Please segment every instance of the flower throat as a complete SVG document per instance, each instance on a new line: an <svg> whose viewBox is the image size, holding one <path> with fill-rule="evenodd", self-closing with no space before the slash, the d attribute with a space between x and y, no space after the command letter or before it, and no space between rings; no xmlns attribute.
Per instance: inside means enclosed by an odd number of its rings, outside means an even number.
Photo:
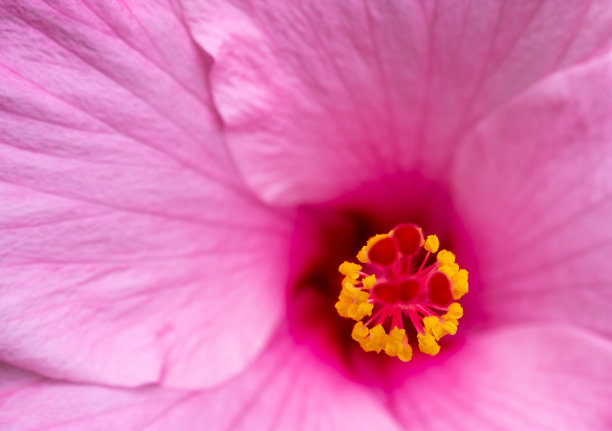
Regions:
<svg viewBox="0 0 612 431"><path fill-rule="evenodd" d="M456 263L454 254L446 250L440 250L438 237L430 234L425 240L421 228L412 224L401 224L386 234L372 236L355 257L361 264L346 261L340 265L339 270L344 277L340 294L335 307L339 315L357 321L352 330L352 337L367 352L384 352L405 362L412 359L412 344L406 332L415 333L419 351L434 356L440 351L439 340L446 335L457 333L458 321L463 316L463 309L457 300L468 292L468 272ZM435 262L427 264L431 254L436 256Z"/></svg>

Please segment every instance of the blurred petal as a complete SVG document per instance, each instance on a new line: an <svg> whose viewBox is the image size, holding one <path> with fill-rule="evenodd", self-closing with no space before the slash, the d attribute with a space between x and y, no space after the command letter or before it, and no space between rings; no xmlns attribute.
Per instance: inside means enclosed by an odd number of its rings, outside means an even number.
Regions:
<svg viewBox="0 0 612 431"><path fill-rule="evenodd" d="M204 392L192 405L193 416L201 419L201 428L241 430L263 429L280 430L334 430L338 429L365 430L396 430L400 429L383 404L368 389L352 382L322 362L303 347L297 346L285 336L274 337L273 344L266 349L266 353L243 375L221 387Z"/></svg>
<svg viewBox="0 0 612 431"><path fill-rule="evenodd" d="M198 387L216 384L242 369L259 352L282 313L287 222L255 201L240 184L220 135L207 90L207 63L168 4L148 2L111 5L103 2L2 2L0 10L2 42L0 104L0 300L0 360L52 377L121 385L137 385L151 382Z"/></svg>
<svg viewBox="0 0 612 431"><path fill-rule="evenodd" d="M612 249L612 117L612 56L607 56L551 77L482 122L458 153L454 174L455 196L464 220L468 224L481 260L482 284L486 290L479 293L482 303L478 309L494 323L530 320L554 320L581 324L591 329L612 335L610 320L612 309L612 279L609 259Z"/></svg>
<svg viewBox="0 0 612 431"><path fill-rule="evenodd" d="M460 351L446 357L444 361L413 376L393 397L396 411L406 429L449 430L493 430L505 431L529 429L563 431L582 429L596 431L609 430L612 423L609 402L612 396L612 380L609 369L612 358L612 345L607 341L582 331L560 327L537 327L515 327L470 337Z"/></svg>
<svg viewBox="0 0 612 431"><path fill-rule="evenodd" d="M447 2L438 8L436 2L334 0L322 2L279 1L211 1L183 0L187 21L200 45L215 58L210 84L225 124L226 136L249 183L265 200L289 204L327 199L365 180L400 169L436 168L449 157L448 149L477 119L548 74L600 53L612 43L612 11L605 0L586 2L574 0Z"/></svg>
<svg viewBox="0 0 612 431"><path fill-rule="evenodd" d="M83 430L100 431L105 430L140 431L146 429L161 429L149 427L162 421L167 410L180 405L190 398L192 394L149 388L144 389L124 390L85 385L77 385L50 380L6 366L0 366L0 426L3 431L28 431L54 429L60 429L66 431L79 431Z"/></svg>
<svg viewBox="0 0 612 431"><path fill-rule="evenodd" d="M247 373L217 388L202 392L185 393L147 389L124 391L82 386L76 386L37 380L27 375L2 376L4 391L0 396L3 400L0 416L0 423L6 431L44 429L62 425L63 430L104 430L108 429L135 430L160 430L224 429L239 430L265 429L288 430L340 429L392 431L400 429L383 406L363 388L347 380L286 339L278 339Z"/></svg>

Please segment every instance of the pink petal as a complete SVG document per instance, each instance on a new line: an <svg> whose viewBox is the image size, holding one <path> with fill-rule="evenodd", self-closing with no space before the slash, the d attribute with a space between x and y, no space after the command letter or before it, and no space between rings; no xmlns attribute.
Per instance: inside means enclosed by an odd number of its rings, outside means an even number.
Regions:
<svg viewBox="0 0 612 431"><path fill-rule="evenodd" d="M612 278L609 259L612 249L612 134L612 56L607 56L551 77L481 123L459 151L454 175L455 195L464 220L470 229L481 260L482 284L480 311L493 323L530 320L571 321L611 335Z"/></svg>
<svg viewBox="0 0 612 431"><path fill-rule="evenodd" d="M262 357L244 375L221 387L204 392L193 406L194 416L199 415L203 425L207 424L210 429L252 430L257 429L298 430L336 430L349 428L353 430L399 430L400 428L379 399L365 387L357 385L322 362L303 347L297 346L284 335L278 335Z"/></svg>
<svg viewBox="0 0 612 431"><path fill-rule="evenodd" d="M16 369L0 365L0 426L3 431L27 431L57 429L68 431L76 431L89 430L94 431L111 430L140 431L146 429L164 429L162 428L147 428L160 422L166 411L190 399L191 394L174 391L166 391L152 388L124 390L85 385L78 385L53 381Z"/></svg>
<svg viewBox="0 0 612 431"><path fill-rule="evenodd" d="M399 426L377 399L363 388L347 380L283 337L278 337L275 342L247 373L217 388L206 391L189 393L154 389L115 390L89 386L77 386L38 380L29 375L0 373L3 388L0 421L6 431L20 430L45 429L61 425L62 430L102 429L141 430L188 430L203 429L220 430L224 429L239 430L267 429L288 430L328 430L345 429L349 423L352 430L400 430Z"/></svg>
<svg viewBox="0 0 612 431"><path fill-rule="evenodd" d="M0 128L3 132L0 144L0 275L0 359L47 376L120 385L136 385L153 382L192 387L215 385L242 369L259 351L282 315L288 221L259 204L240 183L218 130L219 126L207 92L207 64L169 5L145 3L132 5L103 3L3 2L0 29L4 41L0 67Z"/></svg>
<svg viewBox="0 0 612 431"><path fill-rule="evenodd" d="M448 147L480 117L548 74L601 53L612 41L612 11L606 1L551 0L474 3L466 0L443 3L399 1L386 2L340 1L311 2L287 1L211 1L183 0L185 14L197 42L215 58L210 84L226 126L226 136L248 181L266 201L289 203L324 200L364 181L400 169L432 169L448 158Z"/></svg>
<svg viewBox="0 0 612 431"><path fill-rule="evenodd" d="M393 397L397 412L406 429L449 430L544 430L567 431L582 430L603 431L608 430L612 421L609 404L612 394L612 381L609 369L612 358L612 346L609 341L582 331L560 327L529 327L525 326L506 329L469 337L466 343L457 353L445 357L443 361L410 378Z"/></svg>

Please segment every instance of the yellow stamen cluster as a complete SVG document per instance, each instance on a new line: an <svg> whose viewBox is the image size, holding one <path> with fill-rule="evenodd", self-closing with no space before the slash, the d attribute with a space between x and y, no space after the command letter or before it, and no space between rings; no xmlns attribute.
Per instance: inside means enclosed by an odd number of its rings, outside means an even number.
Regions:
<svg viewBox="0 0 612 431"><path fill-rule="evenodd" d="M441 250L437 255L437 259L439 267L438 270L447 275L451 282L452 295L455 300L459 299L468 292L468 271L464 269L460 269L459 265L455 261L455 256L452 252L445 250Z"/></svg>
<svg viewBox="0 0 612 431"><path fill-rule="evenodd" d="M460 304L455 302L450 305L446 314L440 317L434 316L428 316L423 318L424 332L426 333L417 335L419 350L422 352L433 356L439 353L440 347L437 342L445 335L455 335L457 331L458 321L463 315L463 310Z"/></svg>
<svg viewBox="0 0 612 431"><path fill-rule="evenodd" d="M366 352L370 352L374 351L378 353L383 349L388 356L396 357L405 362L411 361L412 355L412 349L408 341L405 330L394 327L388 335L380 323L371 329L369 329L360 321L355 324L351 335L354 340L357 341Z"/></svg>
<svg viewBox="0 0 612 431"><path fill-rule="evenodd" d="M368 303L369 294L359 288L355 287L359 278L359 271L363 268L359 265L351 262L345 262L339 266L339 272L345 276L342 283L342 289L338 301L335 305L336 310L340 316L356 320L360 320L367 316L371 315L373 307L373 303ZM375 279L369 279L368 284L371 288L375 283Z"/></svg>
<svg viewBox="0 0 612 431"><path fill-rule="evenodd" d="M343 276L341 292L335 307L339 315L357 321L350 336L367 352L385 352L388 356L396 357L405 362L410 361L413 353L406 331L403 327L403 313L414 313L410 316L417 331L417 344L420 351L433 356L438 354L440 350L439 340L446 335L456 335L459 319L464 315L460 303L454 302L449 305L445 314L438 316L435 308L429 309L427 304L420 311L411 304L404 304L399 311L399 327L396 323L395 315L388 334L383 326L386 318L384 312L381 319L380 308L375 317L366 323L362 319L367 316L372 316L374 305L378 301L377 296L370 298L371 290L377 283L376 276L363 272L360 264L353 262L343 262L338 269ZM437 235L429 235L421 246L428 252L421 266L416 272L416 277L423 273L426 275L438 271L446 275L450 281L452 297L457 300L468 292L468 271L459 267L455 260L455 255L447 250L439 250L440 243ZM394 235L393 230L387 234L376 235L370 238L357 255L357 260L363 264L373 264L369 261L368 254L376 242ZM430 254L436 255L437 263L426 267L425 264ZM388 275L381 271L384 284ZM428 278L421 278L420 283L426 283ZM370 321L374 321L375 326L369 328ZM394 307L383 303L383 307ZM422 321L422 326L416 321Z"/></svg>
<svg viewBox="0 0 612 431"><path fill-rule="evenodd" d="M338 302L335 305L336 310L340 316L357 320L361 320L366 316L370 316L373 308L373 304L367 302L370 294L352 286L348 283L345 283L340 294Z"/></svg>

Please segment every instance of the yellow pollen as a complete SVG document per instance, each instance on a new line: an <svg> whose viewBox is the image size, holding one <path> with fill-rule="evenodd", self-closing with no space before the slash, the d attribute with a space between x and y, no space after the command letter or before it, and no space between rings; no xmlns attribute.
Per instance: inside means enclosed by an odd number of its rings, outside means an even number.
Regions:
<svg viewBox="0 0 612 431"><path fill-rule="evenodd" d="M371 289L376 283L376 276L373 274L364 278L363 279L363 285L365 289Z"/></svg>
<svg viewBox="0 0 612 431"><path fill-rule="evenodd" d="M459 303L455 302L450 305L447 312L444 316L452 317L453 318L458 319L462 317L463 317L463 309L461 305Z"/></svg>
<svg viewBox="0 0 612 431"><path fill-rule="evenodd" d="M365 351L375 351L378 353L385 347L388 337L384 329L380 323L370 330L369 337L366 342L362 345Z"/></svg>
<svg viewBox="0 0 612 431"><path fill-rule="evenodd" d="M429 334L417 334L418 344L419 350L423 353L433 356L437 355L440 351L440 347L433 335Z"/></svg>
<svg viewBox="0 0 612 431"><path fill-rule="evenodd" d="M361 289L354 287L349 283L344 283L342 290L339 296L339 301L334 305L339 315L356 320L360 320L367 316L371 315L373 307L373 304L367 302L369 298L369 294Z"/></svg>
<svg viewBox="0 0 612 431"><path fill-rule="evenodd" d="M436 253L438 251L439 247L439 240L437 236L435 235L428 235L426 239L424 245L424 249L432 253Z"/></svg>
<svg viewBox="0 0 612 431"><path fill-rule="evenodd" d="M451 264L455 263L455 255L451 252L447 250L440 250L438 254L437 255L437 260L440 265Z"/></svg>
<svg viewBox="0 0 612 431"><path fill-rule="evenodd" d="M441 317L444 322L450 323L457 327L459 322L458 321L463 315L463 310L460 304L455 302L450 305L446 314L442 315Z"/></svg>
<svg viewBox="0 0 612 431"><path fill-rule="evenodd" d="M349 307L348 311L349 317L357 321L362 319L366 316L371 316L373 308L373 304L363 302L358 304L353 304Z"/></svg>
<svg viewBox="0 0 612 431"><path fill-rule="evenodd" d="M459 302L446 303L449 292L456 301L468 292L468 271L460 268L453 253L447 250L439 250L440 243L437 235L428 235L423 244L420 227L415 235L414 225L399 225L403 229L394 236L395 230L371 237L356 256L360 263L345 261L337 268L343 276L340 293L335 307L339 315L356 321L350 336L367 352L383 352L390 357L396 357L405 362L410 361L413 355L413 347L417 346L421 353L433 356L438 354L441 347L438 343L444 336L456 334L463 309ZM395 260L392 264L369 261L368 253L377 242L390 237L395 243ZM409 340L404 325L411 325L417 332L416 340ZM449 285L440 284L439 272L448 276ZM435 255L435 263L428 262L430 253ZM441 289L450 289L447 295ZM418 245L423 249L415 248L414 244Z"/></svg>
<svg viewBox="0 0 612 431"><path fill-rule="evenodd" d="M354 280L348 277L345 277L342 282L342 287L347 289L348 290L355 287L358 283L358 281L356 280Z"/></svg>
<svg viewBox="0 0 612 431"><path fill-rule="evenodd" d="M451 277L452 287L452 294L454 299L459 299L468 292L468 271L464 269L460 269Z"/></svg>
<svg viewBox="0 0 612 431"><path fill-rule="evenodd" d="M444 331L441 323L438 317L434 316L428 316L423 319L424 328L426 332L424 333L433 335L435 340L439 340L443 336L447 334Z"/></svg>
<svg viewBox="0 0 612 431"><path fill-rule="evenodd" d="M459 270L460 268L458 264L454 263L447 263L439 266L438 270L444 273L448 278L452 280L455 275Z"/></svg>
<svg viewBox="0 0 612 431"><path fill-rule="evenodd" d="M354 326L351 335L354 340L360 342L362 341L369 335L369 331L362 321L358 321Z"/></svg>
<svg viewBox="0 0 612 431"><path fill-rule="evenodd" d="M451 320L441 319L435 316L428 316L423 319L426 334L432 334L436 341L441 339L444 336L449 334L451 335L455 335L457 331L457 326L458 324Z"/></svg>
<svg viewBox="0 0 612 431"><path fill-rule="evenodd" d="M390 333L389 340L385 349L386 353L391 356L396 356L404 362L410 361L412 357L412 348L408 343L408 339L405 333L405 330L394 327Z"/></svg>
<svg viewBox="0 0 612 431"><path fill-rule="evenodd" d="M412 358L413 354L412 347L408 344L403 347L403 348L398 355L398 357L401 361L405 362L409 362Z"/></svg>
<svg viewBox="0 0 612 431"><path fill-rule="evenodd" d="M340 266L339 271L340 273L351 279L356 280L359 278L359 271L361 271L362 267L361 265L351 262L344 261Z"/></svg>
<svg viewBox="0 0 612 431"><path fill-rule="evenodd" d="M390 356L394 357L398 356L404 346L406 338L405 330L394 327L391 331L387 339L387 342L384 348L386 354Z"/></svg>

